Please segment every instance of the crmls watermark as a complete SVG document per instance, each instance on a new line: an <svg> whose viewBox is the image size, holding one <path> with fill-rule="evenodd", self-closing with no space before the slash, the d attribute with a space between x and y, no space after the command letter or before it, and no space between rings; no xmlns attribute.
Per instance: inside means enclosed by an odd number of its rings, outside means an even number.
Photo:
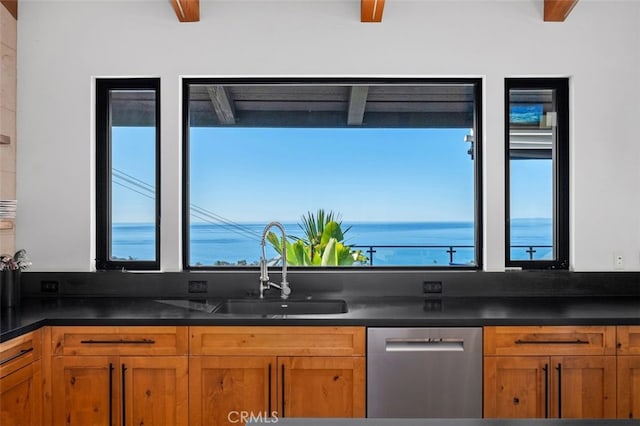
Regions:
<svg viewBox="0 0 640 426"><path fill-rule="evenodd" d="M271 423L277 423L279 419L277 411L273 411L269 414L267 411L262 412L258 412L257 414L252 411L230 411L227 416L229 423L233 424L242 423L246 423L249 421L257 422L266 424Z"/></svg>

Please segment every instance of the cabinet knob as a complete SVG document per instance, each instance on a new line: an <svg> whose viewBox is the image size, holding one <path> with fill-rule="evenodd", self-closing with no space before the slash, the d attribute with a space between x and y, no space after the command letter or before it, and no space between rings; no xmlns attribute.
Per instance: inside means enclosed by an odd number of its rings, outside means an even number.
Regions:
<svg viewBox="0 0 640 426"><path fill-rule="evenodd" d="M519 403L520 402L518 397L514 397L513 401L514 405L518 405Z"/></svg>

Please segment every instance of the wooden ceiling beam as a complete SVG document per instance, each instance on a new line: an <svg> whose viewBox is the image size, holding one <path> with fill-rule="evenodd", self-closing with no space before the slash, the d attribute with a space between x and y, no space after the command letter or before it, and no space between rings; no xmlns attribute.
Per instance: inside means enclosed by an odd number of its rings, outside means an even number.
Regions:
<svg viewBox="0 0 640 426"><path fill-rule="evenodd" d="M385 0L361 0L361 22L381 22L384 8Z"/></svg>
<svg viewBox="0 0 640 426"><path fill-rule="evenodd" d="M368 93L368 86L352 86L351 88L348 111L347 124L350 125L362 125L364 116Z"/></svg>
<svg viewBox="0 0 640 426"><path fill-rule="evenodd" d="M200 19L200 13L199 0L170 0L174 10L180 22L198 22Z"/></svg>
<svg viewBox="0 0 640 426"><path fill-rule="evenodd" d="M207 89L212 105L220 123L224 125L234 125L236 122L236 118L234 105L230 95L224 86L219 85L217 86L208 86Z"/></svg>
<svg viewBox="0 0 640 426"><path fill-rule="evenodd" d="M8 10L13 17L17 20L18 16L18 4L17 0L1 0L2 5Z"/></svg>
<svg viewBox="0 0 640 426"><path fill-rule="evenodd" d="M576 4L577 4L578 0L544 0L544 22L563 22L567 17L570 13Z"/></svg>

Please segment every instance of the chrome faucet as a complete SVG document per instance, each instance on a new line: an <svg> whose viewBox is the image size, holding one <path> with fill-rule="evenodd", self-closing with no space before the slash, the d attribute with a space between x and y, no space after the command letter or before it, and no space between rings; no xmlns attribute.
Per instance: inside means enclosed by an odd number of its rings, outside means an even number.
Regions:
<svg viewBox="0 0 640 426"><path fill-rule="evenodd" d="M261 242L262 255L260 261L260 282L259 295L260 299L264 299L264 291L271 287L275 287L281 290L281 299L287 299L292 291L287 280L287 267L286 244L286 232L284 226L278 222L272 222L267 224L263 232ZM283 264L282 269L282 281L280 285L274 283L269 280L266 255L266 240L269 230L274 226L280 229L282 236L282 260Z"/></svg>

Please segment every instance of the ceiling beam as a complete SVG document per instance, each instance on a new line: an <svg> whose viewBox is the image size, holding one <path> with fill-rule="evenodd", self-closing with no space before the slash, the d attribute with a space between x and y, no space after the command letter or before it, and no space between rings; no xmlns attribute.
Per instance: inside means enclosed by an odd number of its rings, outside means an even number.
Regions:
<svg viewBox="0 0 640 426"><path fill-rule="evenodd" d="M170 0L176 14L180 22L198 22L200 19L200 13L199 0Z"/></svg>
<svg viewBox="0 0 640 426"><path fill-rule="evenodd" d="M224 86L219 85L217 86L209 86L206 88L215 112L219 120L220 124L227 125L234 125L236 122L235 109L233 105L233 101Z"/></svg>
<svg viewBox="0 0 640 426"><path fill-rule="evenodd" d="M17 0L2 0L0 1L15 19L17 20L18 16L18 5Z"/></svg>
<svg viewBox="0 0 640 426"><path fill-rule="evenodd" d="M349 103L347 123L349 125L362 125L368 93L368 86L352 86L351 89Z"/></svg>
<svg viewBox="0 0 640 426"><path fill-rule="evenodd" d="M384 8L385 0L361 0L361 22L381 22Z"/></svg>
<svg viewBox="0 0 640 426"><path fill-rule="evenodd" d="M563 22L568 16L576 4L577 4L578 0L544 0L544 22Z"/></svg>

